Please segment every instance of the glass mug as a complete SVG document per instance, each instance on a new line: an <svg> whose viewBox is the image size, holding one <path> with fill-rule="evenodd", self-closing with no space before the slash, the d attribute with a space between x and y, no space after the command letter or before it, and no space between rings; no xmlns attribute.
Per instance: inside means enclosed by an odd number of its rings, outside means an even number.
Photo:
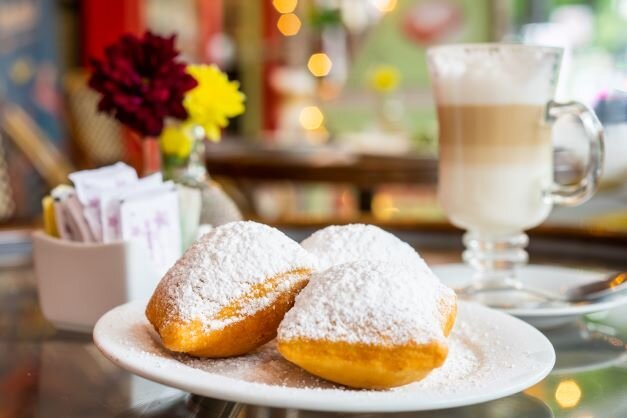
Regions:
<svg viewBox="0 0 627 418"><path fill-rule="evenodd" d="M603 161L603 128L594 114L579 102L557 103L553 101L563 51L558 48L500 44L470 44L430 47L427 54L439 125L439 171L438 198L449 220L458 227L465 229L463 260L475 270L474 288L518 286L514 271L527 263L528 257L525 248L529 241L524 231L540 224L548 217L553 205L577 205L589 199L597 189ZM565 186L555 183L553 176L553 150L551 131L553 123L564 115L578 118L589 142L589 159L585 173L578 184Z"/></svg>

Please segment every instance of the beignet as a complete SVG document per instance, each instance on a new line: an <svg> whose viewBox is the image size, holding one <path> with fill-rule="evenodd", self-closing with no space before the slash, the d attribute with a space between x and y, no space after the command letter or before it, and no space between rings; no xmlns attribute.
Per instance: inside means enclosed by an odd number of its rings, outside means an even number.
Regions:
<svg viewBox="0 0 627 418"><path fill-rule="evenodd" d="M448 336L454 324L455 315L453 311L456 307L456 296L453 290L442 284L419 254L409 245L394 235L374 225L360 224L336 225L326 227L317 231L301 242L302 246L315 257L317 269L321 270L344 263L361 260L378 260L406 266L414 272L414 278L418 280L427 280L438 285L441 296L440 301L444 330L446 335Z"/></svg>
<svg viewBox="0 0 627 418"><path fill-rule="evenodd" d="M448 353L448 347L445 331L448 323L453 323L456 312L455 306L443 313L440 303L442 289L430 280L415 280L413 271L404 266L388 262L362 260L343 264L315 273L306 288L297 296L295 304L282 321L278 333L278 351L289 361L319 377L351 387L380 389L403 385L423 378L430 372L444 363Z"/></svg>
<svg viewBox="0 0 627 418"><path fill-rule="evenodd" d="M172 351L182 352L201 357L227 357L246 353L275 338L280 321L293 304L295 296L306 284L311 274L313 265L310 255L298 244L278 230L269 226L249 221L245 222L234 222L217 227L194 243L168 272L158 285L146 308L146 316L159 335L165 347Z"/></svg>

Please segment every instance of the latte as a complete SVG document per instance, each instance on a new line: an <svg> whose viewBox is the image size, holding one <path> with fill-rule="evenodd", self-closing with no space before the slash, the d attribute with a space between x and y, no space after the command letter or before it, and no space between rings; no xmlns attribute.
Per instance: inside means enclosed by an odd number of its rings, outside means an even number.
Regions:
<svg viewBox="0 0 627 418"><path fill-rule="evenodd" d="M544 121L544 106L528 104L486 104L474 105L470 104L452 105L438 105L439 137L439 199L451 221L458 227L486 234L505 234L527 229L539 225L548 215L552 206L550 200L543 197L552 182L552 150L550 128Z"/></svg>

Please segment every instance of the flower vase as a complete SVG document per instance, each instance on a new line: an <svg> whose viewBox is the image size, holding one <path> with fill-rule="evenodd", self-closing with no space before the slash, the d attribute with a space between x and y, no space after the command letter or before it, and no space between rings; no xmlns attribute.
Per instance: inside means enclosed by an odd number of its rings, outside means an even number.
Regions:
<svg viewBox="0 0 627 418"><path fill-rule="evenodd" d="M152 137L145 137L141 139L142 166L140 175L145 176L161 171L161 152L158 138Z"/></svg>
<svg viewBox="0 0 627 418"><path fill-rule="evenodd" d="M402 120L405 113L404 103L391 95L387 94L380 94L377 96L376 111L376 120L380 131L387 132L395 132L402 131Z"/></svg>
<svg viewBox="0 0 627 418"><path fill-rule="evenodd" d="M205 144L206 136L203 127L196 126L193 130L194 143L186 166L176 177L177 182L191 188L199 189L201 194L201 210L199 223L202 225L210 225L214 227L230 222L244 219L241 213L233 201L216 182L212 181L205 167Z"/></svg>

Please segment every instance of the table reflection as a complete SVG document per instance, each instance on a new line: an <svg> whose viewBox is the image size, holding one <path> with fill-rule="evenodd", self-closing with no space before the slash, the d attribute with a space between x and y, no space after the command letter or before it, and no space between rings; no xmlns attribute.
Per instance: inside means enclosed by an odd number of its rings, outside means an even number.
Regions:
<svg viewBox="0 0 627 418"><path fill-rule="evenodd" d="M312 418L316 417L333 418L371 418L380 417L382 413L366 414L354 414L311 411L287 410L282 409L250 406L241 407L234 403L193 396L182 396L175 398L157 400L133 408L118 416L126 418L137 417L175 417L179 416L203 418L229 418L233 417L250 418ZM550 418L555 417L549 407L543 402L535 397L524 394L519 394L495 401L463 408L445 409L437 411L432 411L385 414L387 416L401 418L453 418L472 417L493 418L507 416L543 418Z"/></svg>
<svg viewBox="0 0 627 418"><path fill-rule="evenodd" d="M590 322L579 321L568 325L544 332L559 354L552 375L565 375L592 371L627 362L627 343L616 328L603 324L597 324Z"/></svg>
<svg viewBox="0 0 627 418"><path fill-rule="evenodd" d="M446 409L435 411L412 412L388 414L386 416L398 418L460 418L473 417L492 418L508 416L530 418L550 418L555 417L549 407L542 401L532 396L524 394L518 394L504 399L461 408ZM282 410L256 407L246 409L246 418L312 418L316 417L335 418L343 417L348 418L372 418L381 417L382 413L360 414L332 413L324 413L308 411Z"/></svg>

